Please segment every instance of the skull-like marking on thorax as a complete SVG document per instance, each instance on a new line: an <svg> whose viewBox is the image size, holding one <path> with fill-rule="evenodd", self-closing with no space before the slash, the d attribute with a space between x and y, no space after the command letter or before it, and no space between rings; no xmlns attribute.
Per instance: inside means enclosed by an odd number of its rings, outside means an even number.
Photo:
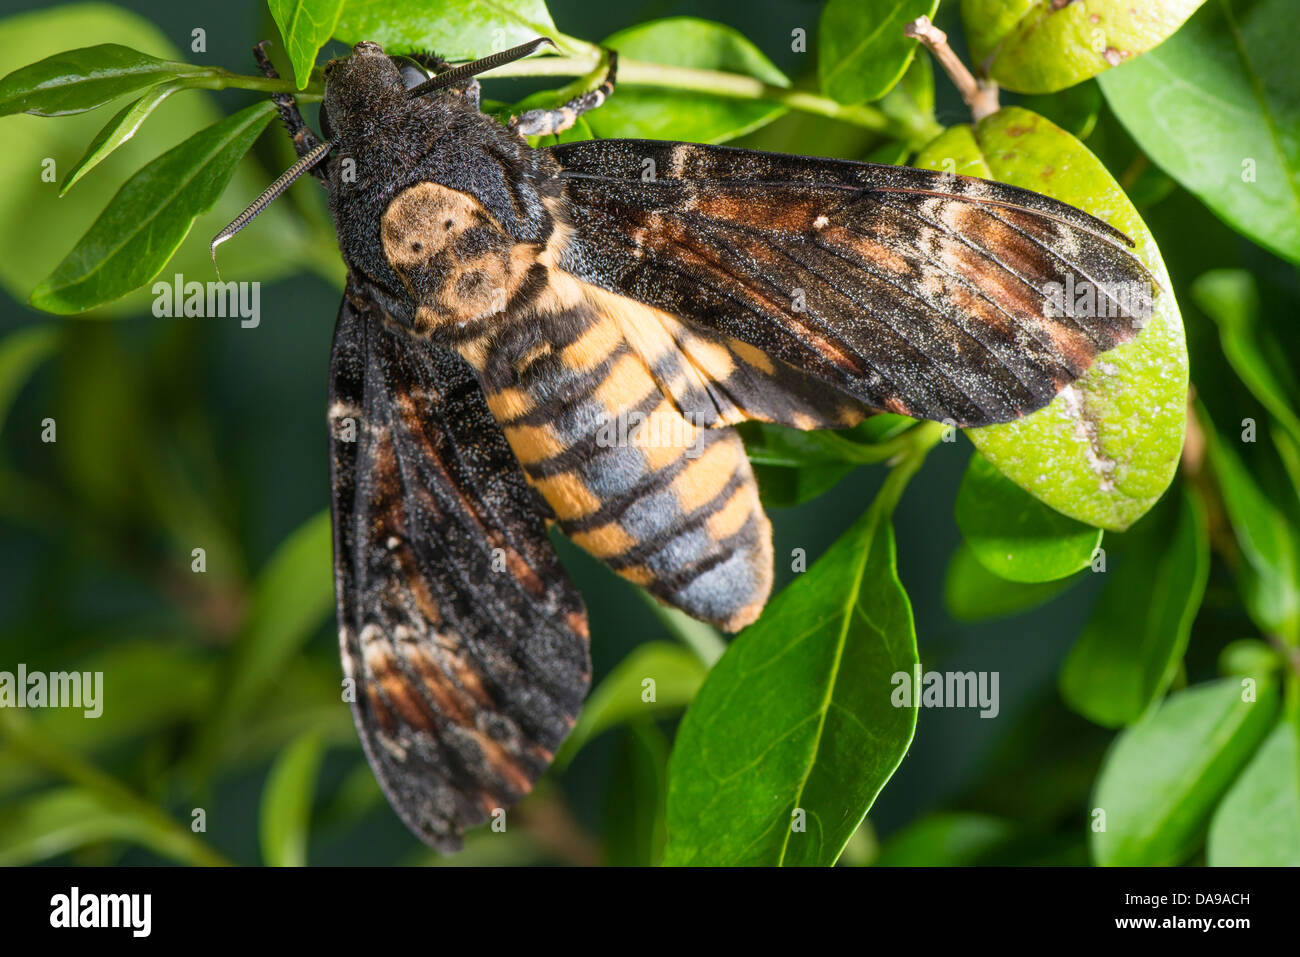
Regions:
<svg viewBox="0 0 1300 957"><path fill-rule="evenodd" d="M381 220L381 237L385 256L416 304L416 329L427 334L446 324L462 325L503 312L537 256L537 247L514 241L472 195L425 181L401 192L391 201Z"/></svg>

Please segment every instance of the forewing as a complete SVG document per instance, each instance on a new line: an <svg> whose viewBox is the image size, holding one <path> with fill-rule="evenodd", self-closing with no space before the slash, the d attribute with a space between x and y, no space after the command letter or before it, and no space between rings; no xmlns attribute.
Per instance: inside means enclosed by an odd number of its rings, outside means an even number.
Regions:
<svg viewBox="0 0 1300 957"><path fill-rule="evenodd" d="M550 151L559 164L573 230L558 264L577 278L736 339L875 408L968 426L1008 421L1039 408L1087 369L1096 355L1134 336L1150 303L1151 279L1121 233L1084 212L1036 193L978 179L905 168L656 141L604 140L565 144ZM1092 284L1098 315L1072 308L1072 293Z"/></svg>
<svg viewBox="0 0 1300 957"><path fill-rule="evenodd" d="M339 314L332 353L330 398L335 574L343 667L354 688L353 713L366 754L394 809L413 831L440 850L458 849L461 832L520 799L544 771L578 714L590 674L585 610L547 539L541 501L527 484L468 367L459 357L388 324L373 301L350 285Z"/></svg>

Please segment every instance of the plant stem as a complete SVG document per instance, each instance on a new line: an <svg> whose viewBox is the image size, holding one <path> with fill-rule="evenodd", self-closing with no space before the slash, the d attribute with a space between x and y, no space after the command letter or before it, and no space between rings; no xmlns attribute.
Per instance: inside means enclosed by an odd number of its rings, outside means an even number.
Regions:
<svg viewBox="0 0 1300 957"><path fill-rule="evenodd" d="M928 138L942 128L931 121L917 120L906 122L892 118L871 105L845 105L820 95L770 84L750 76L720 71L670 65L620 57L619 80L621 85L654 87L706 93L727 98L772 102L796 110L830 118L913 142ZM518 76L583 75L593 70L593 61L585 57L542 57L506 65L487 76Z"/></svg>
<svg viewBox="0 0 1300 957"><path fill-rule="evenodd" d="M276 93L286 93L294 96L304 102L320 101L323 94L323 82L314 77L305 90L299 91L292 80L284 79L274 79L232 73L220 68L213 68L200 74L182 79L180 83L190 88L218 90L223 89L240 89L271 94Z"/></svg>
<svg viewBox="0 0 1300 957"><path fill-rule="evenodd" d="M929 117L897 119L870 105L846 105L814 93L773 85L747 75L620 58L619 85L648 87L705 93L725 98L768 102L861 127L920 146L943 129ZM267 93L289 93L303 101L317 101L322 97L323 83L314 78L304 91L298 91L291 80L240 75L214 68L211 72L183 81L190 87L212 89L235 88ZM594 56L545 56L518 61L486 73L485 77L512 77L585 76L600 68L600 57Z"/></svg>
<svg viewBox="0 0 1300 957"><path fill-rule="evenodd" d="M872 506L884 510L885 514L892 514L911 479L919 469L930 450L941 441L946 426L936 422L922 422L904 434L909 440L908 447L888 474Z"/></svg>

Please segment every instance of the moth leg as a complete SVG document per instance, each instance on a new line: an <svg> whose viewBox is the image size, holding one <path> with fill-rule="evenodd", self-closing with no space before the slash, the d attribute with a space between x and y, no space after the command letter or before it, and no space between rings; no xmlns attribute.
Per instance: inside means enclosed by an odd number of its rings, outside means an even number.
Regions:
<svg viewBox="0 0 1300 957"><path fill-rule="evenodd" d="M595 89L582 94L555 109L537 109L528 111L520 116L511 118L509 128L523 136L552 135L570 129L576 122L579 116L602 105L612 93L616 83L617 61L617 52L610 49L607 53L608 66L604 82Z"/></svg>
<svg viewBox="0 0 1300 957"><path fill-rule="evenodd" d="M280 116L292 139L296 153L300 159L306 156L322 142L304 121L296 101L291 95L282 93L272 94L272 99L278 109ZM254 46L253 51L259 67L267 78L278 79L279 75L266 53L264 48L267 41L263 41ZM327 180L324 164L318 164L309 172L324 184Z"/></svg>
<svg viewBox="0 0 1300 957"><path fill-rule="evenodd" d="M411 51L407 55L432 73L441 73L451 68L453 64L434 53L425 51Z"/></svg>

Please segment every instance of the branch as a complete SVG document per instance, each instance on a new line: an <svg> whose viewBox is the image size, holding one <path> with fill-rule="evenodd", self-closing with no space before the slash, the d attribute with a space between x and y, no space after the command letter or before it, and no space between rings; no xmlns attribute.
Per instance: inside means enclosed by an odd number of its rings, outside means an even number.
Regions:
<svg viewBox="0 0 1300 957"><path fill-rule="evenodd" d="M904 31L907 36L915 38L925 46L940 64L960 93L971 112L973 120L977 122L999 109L997 85L991 81L981 81L976 79L948 44L946 33L933 25L927 16L921 16L905 26Z"/></svg>

